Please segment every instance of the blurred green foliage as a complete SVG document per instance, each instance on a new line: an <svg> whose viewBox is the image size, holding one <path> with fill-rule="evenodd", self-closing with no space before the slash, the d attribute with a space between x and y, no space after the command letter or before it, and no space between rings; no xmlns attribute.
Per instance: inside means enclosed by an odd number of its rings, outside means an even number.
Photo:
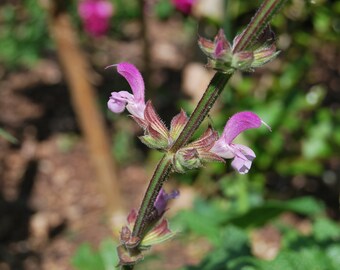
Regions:
<svg viewBox="0 0 340 270"><path fill-rule="evenodd" d="M256 207L251 208L244 213L235 214L234 209L224 209L220 201L210 202L197 200L193 211L186 211L179 214L175 220L176 225L180 226L184 235L189 231L193 231L197 234L204 236L213 244L214 248L212 252L208 254L198 266L193 266L182 268L188 270L200 269L204 270L235 269L255 269L259 270L276 269L288 270L301 269L321 269L334 270L338 269L338 256L340 248L339 242L340 238L340 226L324 216L324 206L311 197L304 197L287 202L277 201L270 201ZM273 260L263 260L254 256L251 242L255 241L250 238L251 231L266 224L271 224L278 229L280 235L279 252ZM295 224L283 223L281 213L294 212L311 220L311 229L309 233L302 233Z"/></svg>
<svg viewBox="0 0 340 270"><path fill-rule="evenodd" d="M11 3L0 5L0 64L3 63L8 68L13 68L19 65L27 66L31 66L42 56L44 51L52 45L49 38L48 39L47 25L45 17L45 13L41 6L34 0L25 0L17 5Z"/></svg>
<svg viewBox="0 0 340 270"><path fill-rule="evenodd" d="M117 243L113 242L110 238L101 242L98 250L93 250L90 244L84 244L80 245L78 249L72 258L72 264L76 269L83 270L114 270L118 264L119 261L116 252Z"/></svg>

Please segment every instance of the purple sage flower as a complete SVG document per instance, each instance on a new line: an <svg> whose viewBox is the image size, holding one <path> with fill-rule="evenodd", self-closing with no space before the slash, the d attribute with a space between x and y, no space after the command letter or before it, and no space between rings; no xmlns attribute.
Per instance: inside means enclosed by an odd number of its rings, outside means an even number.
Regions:
<svg viewBox="0 0 340 270"><path fill-rule="evenodd" d="M165 192L163 188L162 188L159 193L154 204L154 206L156 209L159 216L160 216L165 212L168 200L173 199L179 196L179 191L177 190L175 190L168 194Z"/></svg>
<svg viewBox="0 0 340 270"><path fill-rule="evenodd" d="M125 107L131 114L134 118L143 122L144 118L144 113L146 106L144 98L145 87L143 79L141 74L137 68L133 65L129 63L123 62L116 65L111 65L117 67L118 73L124 77L128 82L132 90L133 94L126 91L114 92L111 93L111 96L108 102L108 107L112 112L116 113L120 113L124 111Z"/></svg>
<svg viewBox="0 0 340 270"><path fill-rule="evenodd" d="M111 2L106 0L84 0L79 3L78 8L78 12L82 20L85 29L90 35L94 37L98 37L104 35L108 31L110 19L113 13L113 7Z"/></svg>
<svg viewBox="0 0 340 270"><path fill-rule="evenodd" d="M241 112L233 115L227 122L222 135L215 143L209 151L221 157L226 159L233 158L231 165L236 170L241 174L247 173L251 167L252 162L256 156L253 150L246 146L239 144L234 144L233 141L240 133L248 129L259 128L261 124L265 124L269 129L269 126L262 121L259 116L254 113L250 112Z"/></svg>
<svg viewBox="0 0 340 270"><path fill-rule="evenodd" d="M191 13L192 7L194 3L197 0L172 0L172 2L176 9L180 11L184 14L187 15Z"/></svg>

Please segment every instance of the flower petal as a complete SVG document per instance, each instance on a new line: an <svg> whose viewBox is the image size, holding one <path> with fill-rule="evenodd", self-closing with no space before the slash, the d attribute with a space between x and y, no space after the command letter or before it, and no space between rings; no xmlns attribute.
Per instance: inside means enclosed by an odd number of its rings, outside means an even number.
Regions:
<svg viewBox="0 0 340 270"><path fill-rule="evenodd" d="M222 135L220 139L219 140L223 139L224 140L226 144L230 144L240 133L248 129L254 128L258 128L260 127L262 122L259 116L254 113L250 112L241 112L233 115L228 121L225 127Z"/></svg>
<svg viewBox="0 0 340 270"><path fill-rule="evenodd" d="M133 94L125 91L116 92L112 92L108 105L110 110L116 113L120 113L124 110L125 106L130 113L135 117L139 118L140 122L144 120L144 113L146 105L144 99L144 93L145 89L144 82L142 76L138 70L135 66L129 63L124 62L119 64L111 66L117 66L117 70L119 74L123 76L128 82L132 90Z"/></svg>
<svg viewBox="0 0 340 270"><path fill-rule="evenodd" d="M230 146L234 149L235 157L231 164L233 168L239 172L240 174L244 174L248 173L251 167L252 163L256 156L252 149L246 146L238 144L233 144Z"/></svg>
<svg viewBox="0 0 340 270"><path fill-rule="evenodd" d="M234 158L234 154L229 145L224 141L223 137L219 138L221 139L218 139L210 150L210 152L211 152L223 158L227 159Z"/></svg>
<svg viewBox="0 0 340 270"><path fill-rule="evenodd" d="M126 107L129 112L136 118L140 118L142 121L144 118L144 114L146 106L145 104L141 102L142 103L130 102L132 103L128 103L128 105Z"/></svg>
<svg viewBox="0 0 340 270"><path fill-rule="evenodd" d="M110 22L110 18L113 13L113 7L111 2L106 0L85 0L79 2L78 7L78 12L83 22L84 27L87 32L94 37L98 37L103 35L109 30Z"/></svg>
<svg viewBox="0 0 340 270"><path fill-rule="evenodd" d="M112 112L116 113L120 113L124 111L127 102L133 102L134 98L133 95L126 91L121 91L119 92L112 92L108 102L108 107Z"/></svg>
<svg viewBox="0 0 340 270"><path fill-rule="evenodd" d="M190 14L193 5L195 1L193 0L171 0L172 4L174 5L176 9L180 11L184 14L186 15Z"/></svg>
<svg viewBox="0 0 340 270"><path fill-rule="evenodd" d="M167 203L168 200L173 199L179 196L179 191L177 190L172 191L170 194L167 194L164 190L163 188L162 188L159 193L154 204L154 208L155 207L157 211L159 216L163 214L166 209Z"/></svg>
<svg viewBox="0 0 340 270"><path fill-rule="evenodd" d="M141 74L137 68L133 65L129 63L125 62L124 62L117 64L117 69L118 73L122 75L128 82L132 90L136 103L146 103L144 102L144 98L145 88L144 81Z"/></svg>
<svg viewBox="0 0 340 270"><path fill-rule="evenodd" d="M113 12L113 7L111 2L107 1L98 1L96 7L96 11L98 14L100 16L104 18L108 18L112 16Z"/></svg>

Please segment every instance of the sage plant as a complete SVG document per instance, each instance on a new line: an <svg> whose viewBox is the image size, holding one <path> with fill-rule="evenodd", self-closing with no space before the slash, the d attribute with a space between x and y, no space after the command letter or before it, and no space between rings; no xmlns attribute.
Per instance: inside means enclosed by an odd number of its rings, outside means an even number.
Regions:
<svg viewBox="0 0 340 270"><path fill-rule="evenodd" d="M263 124L269 128L256 113L247 111L234 114L227 122L221 135L210 127L195 141L190 142L192 136L208 113L230 78L235 71L251 71L274 59L278 54L275 44L275 37L269 26L270 21L274 15L286 1L282 0L264 0L258 11L244 30L234 38L232 43L226 39L223 30L220 30L213 41L200 37L198 43L203 52L208 58L208 67L213 68L217 71L190 117L182 109L171 121L170 130L166 127L150 101L145 102L145 88L143 79L137 68L132 63L120 63L115 65L119 74L125 78L131 87L132 93L126 91L112 92L108 105L109 109L115 113L120 113L127 109L131 116L144 131L144 135L138 138L149 147L165 153L159 162L151 179L138 212L132 210L127 219L127 225L122 228L120 236L120 244L117 249L122 269L133 269L135 264L142 260L144 251L154 245L169 239L176 234L168 228L168 222L164 217L168 201L177 197L180 192L174 191L168 195L162 187L171 172L184 173L191 169L201 168L205 162L223 162L227 159L232 159L231 165L239 173L244 174L249 172L252 163L256 156L253 150L247 146L234 143L234 139L242 132L249 129L258 128Z"/></svg>

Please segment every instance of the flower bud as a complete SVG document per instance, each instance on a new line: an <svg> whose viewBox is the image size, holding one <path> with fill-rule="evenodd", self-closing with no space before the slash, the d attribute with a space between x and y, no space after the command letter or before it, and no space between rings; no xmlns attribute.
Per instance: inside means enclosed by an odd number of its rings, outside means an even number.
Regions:
<svg viewBox="0 0 340 270"><path fill-rule="evenodd" d="M190 169L195 169L203 166L204 162L217 161L224 162L224 160L217 155L210 152L211 147L213 146L215 142L218 138L218 134L209 127L204 134L197 140L180 149L174 154L172 162L173 163L173 167L176 172L183 173Z"/></svg>
<svg viewBox="0 0 340 270"><path fill-rule="evenodd" d="M173 163L174 169L176 172L183 173L189 169L193 169L201 167L202 165L199 155L198 151L194 148L184 148L177 151L173 158Z"/></svg>
<svg viewBox="0 0 340 270"><path fill-rule="evenodd" d="M144 257L142 251L145 250L150 249L152 245L161 243L168 240L173 237L176 233L170 230L166 219L162 219L160 222L156 222L145 234L142 239L132 236L133 227L136 221L137 215L136 211L132 210L128 216L128 225L124 226L121 232L120 239L121 245L117 247L117 250L119 258L119 265L133 265L141 261ZM167 200L178 196L178 192L174 192L173 194L168 194L163 191L161 200ZM165 198L167 194L169 198Z"/></svg>
<svg viewBox="0 0 340 270"><path fill-rule="evenodd" d="M231 73L237 70L244 71L253 71L255 67L259 67L272 60L280 53L276 50L276 46L274 45L275 39L274 33L270 30L269 25L252 45L241 51L236 51L235 49L241 38L243 33L240 34L235 37L231 46L225 36L222 29L220 29L213 42L201 37L199 38L198 43L201 49L208 57L208 62L207 66L224 73Z"/></svg>

